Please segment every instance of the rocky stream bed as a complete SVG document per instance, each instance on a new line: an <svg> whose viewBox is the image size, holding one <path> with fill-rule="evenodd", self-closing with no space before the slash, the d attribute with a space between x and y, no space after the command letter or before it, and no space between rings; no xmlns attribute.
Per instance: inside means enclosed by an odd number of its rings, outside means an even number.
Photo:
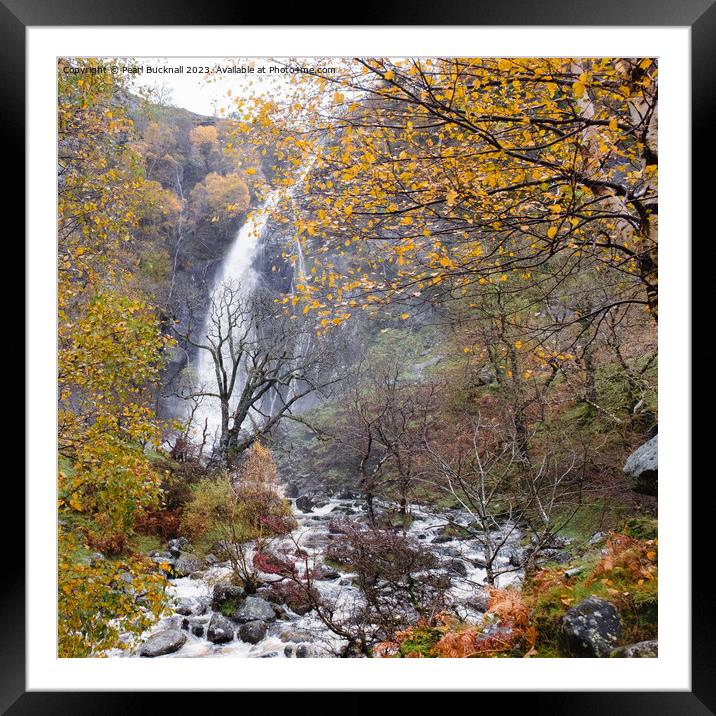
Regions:
<svg viewBox="0 0 716 716"><path fill-rule="evenodd" d="M231 567L210 557L200 560L187 551L192 548L182 539L170 541L168 552L154 553L155 560L169 559L175 571L187 574L170 580L170 600L173 613L163 618L147 633L140 647L130 655L149 657L249 657L257 658L312 657L332 657L339 653L343 644L312 612L298 613L284 604L271 603L261 588L255 595L246 596L241 589L230 585ZM447 597L450 608L464 620L478 624L486 608L484 555L480 541L459 536L446 529L446 523L465 524L468 516L460 511L437 512L414 506L407 535L439 557L441 571L451 579ZM344 495L314 502L307 496L290 498L298 525L292 533L273 545L274 553L289 553L297 544L310 553L316 565L322 564L325 549L335 536L330 525L338 519L360 520L365 509L363 501ZM353 573L323 564L314 585L321 593L347 612L359 597L359 591L353 584ZM503 587L521 580L522 574L515 560L521 535L513 525L505 524L507 537L495 564L496 571L507 570L497 578L497 585ZM237 608L229 614L221 607L232 598ZM259 575L272 582L272 575Z"/></svg>

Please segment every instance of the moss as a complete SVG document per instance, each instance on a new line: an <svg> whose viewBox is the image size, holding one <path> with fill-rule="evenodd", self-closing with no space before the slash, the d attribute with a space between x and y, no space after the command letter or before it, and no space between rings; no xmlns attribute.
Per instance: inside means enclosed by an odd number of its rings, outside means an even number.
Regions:
<svg viewBox="0 0 716 716"><path fill-rule="evenodd" d="M631 537L639 539L649 540L658 538L658 521L654 518L645 516L631 518L625 521L621 529L621 532Z"/></svg>
<svg viewBox="0 0 716 716"><path fill-rule="evenodd" d="M323 560L323 564L327 567L337 570L341 570L345 569L345 565L342 564L337 561L324 556Z"/></svg>
<svg viewBox="0 0 716 716"><path fill-rule="evenodd" d="M434 656L432 651L442 635L438 630L426 627L416 627L411 630L410 634L401 644L399 650L399 656L405 657L415 653L419 654L423 657L430 658Z"/></svg>
<svg viewBox="0 0 716 716"><path fill-rule="evenodd" d="M473 536L471 532L463 527L457 525L449 524L444 528L443 533L444 535L461 538L468 539Z"/></svg>
<svg viewBox="0 0 716 716"><path fill-rule="evenodd" d="M397 528L407 529L411 524L414 518L409 514L402 514L398 512L389 512L381 515L377 521L379 526L386 529Z"/></svg>
<svg viewBox="0 0 716 716"><path fill-rule="evenodd" d="M231 618L241 605L241 601L239 599L230 597L223 601L219 606L219 611L224 617Z"/></svg>

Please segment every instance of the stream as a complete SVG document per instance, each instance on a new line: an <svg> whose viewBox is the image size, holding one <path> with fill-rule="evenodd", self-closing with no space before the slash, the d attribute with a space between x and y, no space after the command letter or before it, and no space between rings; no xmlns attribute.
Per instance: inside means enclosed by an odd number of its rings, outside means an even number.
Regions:
<svg viewBox="0 0 716 716"><path fill-rule="evenodd" d="M213 614L211 603L214 584L230 579L231 569L229 563L219 563L189 576L170 580L170 604L182 611L162 618L143 638L169 630L181 630L187 635L182 647L161 657L248 657L252 658L319 657L334 657L344 644L318 618L313 611L299 616L283 605L278 609L281 618L270 623L264 638L254 644L242 641L234 623L235 637L226 643L216 644L206 639L206 630ZM445 515L414 506L407 535L439 558L442 570L450 576L451 584L447 594L449 608L467 622L479 623L485 608L478 598L485 583L486 572L482 566L483 552L479 540L451 537L441 534L446 524ZM331 520L359 518L363 502L353 499L333 499L307 513L297 510L294 498L292 504L298 525L292 533L273 544L273 551L278 555L291 553L294 539L315 557L315 564L322 564L325 547L336 536L329 531ZM347 611L359 596L359 590L351 584L352 572L335 568L337 575L314 583L322 595L330 598ZM519 547L520 532L509 525L504 526L510 533L495 563L495 569L514 569L498 576L496 586L503 587L520 582L521 571L510 567L510 553ZM465 524L467 515L454 510L449 513L452 521ZM264 575L268 582L276 578L272 575Z"/></svg>

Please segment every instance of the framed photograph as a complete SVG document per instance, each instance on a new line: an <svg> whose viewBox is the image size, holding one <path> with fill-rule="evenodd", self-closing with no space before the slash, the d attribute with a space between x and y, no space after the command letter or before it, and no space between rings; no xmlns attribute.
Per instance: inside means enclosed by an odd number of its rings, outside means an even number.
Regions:
<svg viewBox="0 0 716 716"><path fill-rule="evenodd" d="M708 503L691 477L691 207L705 206L708 181L691 182L691 162L709 161L716 13L708 0L661 7L633 1L612 4L447 8L367 6L357 27L306 24L266 25L256 10L174 4L5 3L1 9L9 147L25 146L27 306L26 570L17 554L5 577L0 706L9 713L128 711L154 691L358 691L354 707L374 691L474 691L500 700L506 691L552 713L713 713L713 628L704 581L710 560L692 561L709 537L691 507Z"/></svg>

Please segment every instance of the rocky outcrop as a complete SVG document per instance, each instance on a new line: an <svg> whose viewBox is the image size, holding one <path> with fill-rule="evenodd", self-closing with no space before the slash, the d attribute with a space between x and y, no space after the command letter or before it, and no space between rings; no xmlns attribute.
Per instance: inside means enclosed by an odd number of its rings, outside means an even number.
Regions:
<svg viewBox="0 0 716 716"><path fill-rule="evenodd" d="M186 642L187 636L185 633L177 629L169 629L152 635L141 647L139 653L140 657L148 657L153 658L178 651Z"/></svg>
<svg viewBox="0 0 716 716"><path fill-rule="evenodd" d="M658 640L650 640L636 643L621 647L611 652L610 656L614 658L658 658Z"/></svg>
<svg viewBox="0 0 716 716"><path fill-rule="evenodd" d="M187 553L182 553L175 561L173 565L173 570L176 577L184 577L201 569L202 565L202 561L195 555Z"/></svg>
<svg viewBox="0 0 716 716"><path fill-rule="evenodd" d="M284 492L285 496L289 498L296 498L299 494L299 490L298 485L294 482L289 482L285 485Z"/></svg>
<svg viewBox="0 0 716 716"><path fill-rule="evenodd" d="M656 496L658 491L658 434L635 450L629 457L624 465L623 472L632 480L632 490L640 494Z"/></svg>
<svg viewBox="0 0 716 716"><path fill-rule="evenodd" d="M612 603L594 596L590 596L579 604L569 609L562 619L562 631L567 651L571 656L580 657L606 657L613 651L619 639L621 632L621 622L616 609Z"/></svg>
<svg viewBox="0 0 716 716"><path fill-rule="evenodd" d="M477 611L483 613L488 611L490 598L489 590L485 588L480 588L465 601L466 605Z"/></svg>

